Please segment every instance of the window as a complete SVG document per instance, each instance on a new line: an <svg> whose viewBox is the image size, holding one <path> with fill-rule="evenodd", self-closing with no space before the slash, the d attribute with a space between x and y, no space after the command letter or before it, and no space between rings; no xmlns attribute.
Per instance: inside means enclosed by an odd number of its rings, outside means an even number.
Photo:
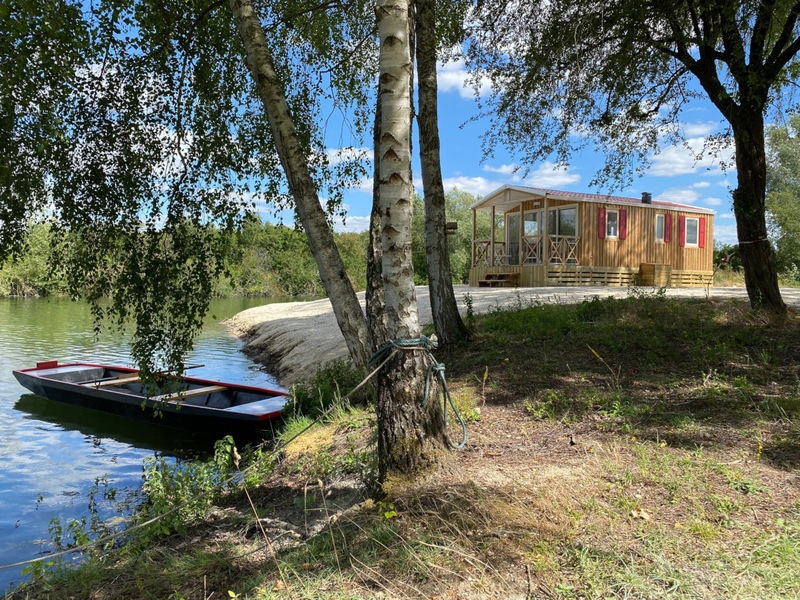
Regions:
<svg viewBox="0 0 800 600"><path fill-rule="evenodd" d="M541 220L540 211L529 211L524 213L524 236L535 236L541 234Z"/></svg>
<svg viewBox="0 0 800 600"><path fill-rule="evenodd" d="M696 247L705 248L706 222L705 217L693 217L679 216L679 242L682 247Z"/></svg>
<svg viewBox="0 0 800 600"><path fill-rule="evenodd" d="M665 214L657 214L655 222L655 238L657 242L665 242Z"/></svg>
<svg viewBox="0 0 800 600"><path fill-rule="evenodd" d="M627 210L623 208L617 209L607 209L601 206L598 209L597 234L600 239L625 240L627 235Z"/></svg>
<svg viewBox="0 0 800 600"><path fill-rule="evenodd" d="M606 216L606 238L618 238L619 234L619 215L618 211L614 210L608 210Z"/></svg>
<svg viewBox="0 0 800 600"><path fill-rule="evenodd" d="M686 246L698 246L698 230L699 230L697 218L686 218Z"/></svg>
<svg viewBox="0 0 800 600"><path fill-rule="evenodd" d="M573 236L577 235L577 208L550 209L548 217L548 235Z"/></svg>

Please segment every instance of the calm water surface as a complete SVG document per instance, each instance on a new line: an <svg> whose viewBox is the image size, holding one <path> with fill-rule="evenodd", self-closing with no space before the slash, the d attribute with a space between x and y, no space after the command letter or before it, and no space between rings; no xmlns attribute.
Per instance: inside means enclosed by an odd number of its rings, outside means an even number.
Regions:
<svg viewBox="0 0 800 600"><path fill-rule="evenodd" d="M171 429L56 404L30 394L14 380L11 369L35 366L38 360L58 359L63 362L83 360L116 364L131 365L126 337L110 332L95 338L91 315L85 305L62 299L0 299L0 567L45 555L52 549L48 527L53 517L65 522L87 514L88 493L97 480L105 478L120 495L140 487L143 459L156 453L164 456L175 457L208 452L211 441ZM205 327L187 363L205 365L191 370L191 375L276 388L276 381L239 353L239 340L229 335L220 321L252 306L265 303L263 299L231 299L215 301ZM24 580L21 568L0 568L0 594L13 584Z"/></svg>

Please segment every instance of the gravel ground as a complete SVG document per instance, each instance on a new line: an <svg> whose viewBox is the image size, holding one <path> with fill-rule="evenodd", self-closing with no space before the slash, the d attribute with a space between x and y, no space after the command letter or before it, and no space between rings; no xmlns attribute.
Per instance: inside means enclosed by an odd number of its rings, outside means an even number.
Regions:
<svg viewBox="0 0 800 600"><path fill-rule="evenodd" d="M242 351L253 360L262 365L285 387L314 375L318 367L335 360L346 358L347 352L344 340L336 322L329 299L302 302L274 303L252 308L235 315L226 322L232 332L244 341ZM629 289L620 287L548 287L526 288L477 288L461 285L454 287L456 299L463 316L467 309L465 298L469 295L475 313L486 312L494 307L522 304L556 302L571 303L598 296L603 298L608 296L623 297L629 294ZM666 295L678 297L743 298L747 298L744 287L716 287L709 290L702 288L666 288ZM427 323L432 322L428 286L420 286L416 288L420 322ZM800 309L800 289L782 289L784 301L796 310ZM364 305L364 294L360 293L359 298Z"/></svg>

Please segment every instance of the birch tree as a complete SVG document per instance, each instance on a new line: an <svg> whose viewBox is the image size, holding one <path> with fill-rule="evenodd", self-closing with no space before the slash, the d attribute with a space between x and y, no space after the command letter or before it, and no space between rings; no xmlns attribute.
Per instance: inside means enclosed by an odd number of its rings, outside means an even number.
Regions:
<svg viewBox="0 0 800 600"><path fill-rule="evenodd" d="M36 189L60 240L56 257L67 270L72 294L92 301L99 319L108 316L121 325L133 323L133 354L144 372L182 367L182 358L202 324L215 276L222 271L219 230L235 229L249 206L240 198L253 191L278 204L290 200L306 233L350 353L357 365L366 363L372 345L367 325L334 244L318 190L328 182L335 195L337 181L324 159L319 134L319 98L327 93L334 104L362 98L371 57L366 39L372 30L356 12L343 16L334 5L264 4L273 32L285 34L266 38L264 22L250 0L190 4L170 0L156 4L134 0L119 0L69 12L75 23L89 30L76 67L69 64L70 79L48 105L29 90L26 97L65 124L51 130L60 152L30 158L40 187L20 186L10 195L18 201L3 223L4 248L28 213L20 190ZM379 3L381 72L380 81L379 177L384 310L390 339L418 339L420 334L411 265L410 76L408 0ZM422 402L427 353L406 349L393 355L381 373L379 403L381 473L411 473L437 464L446 448L442 412L437 402ZM10 119L20 95L2 95L4 132L17 132L27 121ZM345 47L364 61L346 65L341 56ZM22 2L35 24L38 4ZM366 1L348 4L350 11L368 8ZM12 70L17 86L24 87L24 78ZM2 58L7 61L15 46L12 42ZM17 182L22 175L15 172L7 180Z"/></svg>
<svg viewBox="0 0 800 600"><path fill-rule="evenodd" d="M321 277L352 359L357 366L366 366L370 356L372 345L367 323L334 242L332 232L320 204L315 184L309 171L303 146L300 142L283 90L283 85L277 74L262 26L251 2L244 0L230 0L229 4L245 49L249 66L270 125L277 152L280 158L299 217L307 234L311 250L319 268Z"/></svg>
<svg viewBox="0 0 800 600"><path fill-rule="evenodd" d="M412 342L419 346L420 329L414 285L411 248L411 221L413 201L413 187L411 177L411 79L412 65L408 0L378 0L376 9L379 38L379 97L381 122L379 140L379 184L383 279L388 337L397 343ZM442 410L436 401L423 402L427 365L425 350L404 347L391 354L379 377L378 422L379 473L381 480L389 473L416 473L437 467L447 449Z"/></svg>
<svg viewBox="0 0 800 600"><path fill-rule="evenodd" d="M215 278L222 272L220 231L234 230L253 205L248 198L295 210L308 235L354 363L364 365L372 350L364 319L331 239L328 217L335 212L341 189L362 177L356 163L327 164L321 136L320 102L324 99L343 111L352 104L357 115L376 64L374 47L366 42L375 25L362 17L373 14L366 0L350 2L346 13L326 4L311 7L299 2L263 5L274 37L270 47L256 45L249 64L258 70L254 80L243 62L239 34L264 25L254 18L234 20L232 10L252 8L252 3L201 2L118 0L87 6L78 2L14 0L4 11L0 32L0 67L9 86L2 102L0 153L10 167L0 168L4 201L0 209L0 252L9 249L39 208L52 223L60 243L54 255L66 272L71 293L94 303L98 324L107 319L133 329L133 358L144 370L181 369L182 358L202 324ZM255 82L272 110L268 112L253 90ZM277 67L272 54L260 59L260 49L280 54ZM367 114L364 110L351 125L357 130ZM320 190L326 191L326 207L320 205ZM47 81L34 87L39 75ZM17 138L29 146L12 145Z"/></svg>
<svg viewBox="0 0 800 600"><path fill-rule="evenodd" d="M429 294L434 325L440 345L451 344L467 337L468 331L460 316L452 285L452 276L446 231L445 195L441 169L438 117L437 49L438 45L437 32L436 0L414 0L416 42L414 46L418 73L418 87L420 158L423 183L425 214L425 242L429 283Z"/></svg>

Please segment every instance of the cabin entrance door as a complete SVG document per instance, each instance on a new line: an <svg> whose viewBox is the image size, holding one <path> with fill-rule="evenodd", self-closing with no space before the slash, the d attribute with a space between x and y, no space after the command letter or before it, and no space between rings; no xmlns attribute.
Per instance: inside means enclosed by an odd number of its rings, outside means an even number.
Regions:
<svg viewBox="0 0 800 600"><path fill-rule="evenodd" d="M523 264L530 265L543 264L543 223L544 211L540 210L534 210L524 212L524 227L522 240L523 248L522 260Z"/></svg>
<svg viewBox="0 0 800 600"><path fill-rule="evenodd" d="M506 232L506 244L507 264L512 265L519 265L520 261L520 212L515 213L507 213L505 226Z"/></svg>

